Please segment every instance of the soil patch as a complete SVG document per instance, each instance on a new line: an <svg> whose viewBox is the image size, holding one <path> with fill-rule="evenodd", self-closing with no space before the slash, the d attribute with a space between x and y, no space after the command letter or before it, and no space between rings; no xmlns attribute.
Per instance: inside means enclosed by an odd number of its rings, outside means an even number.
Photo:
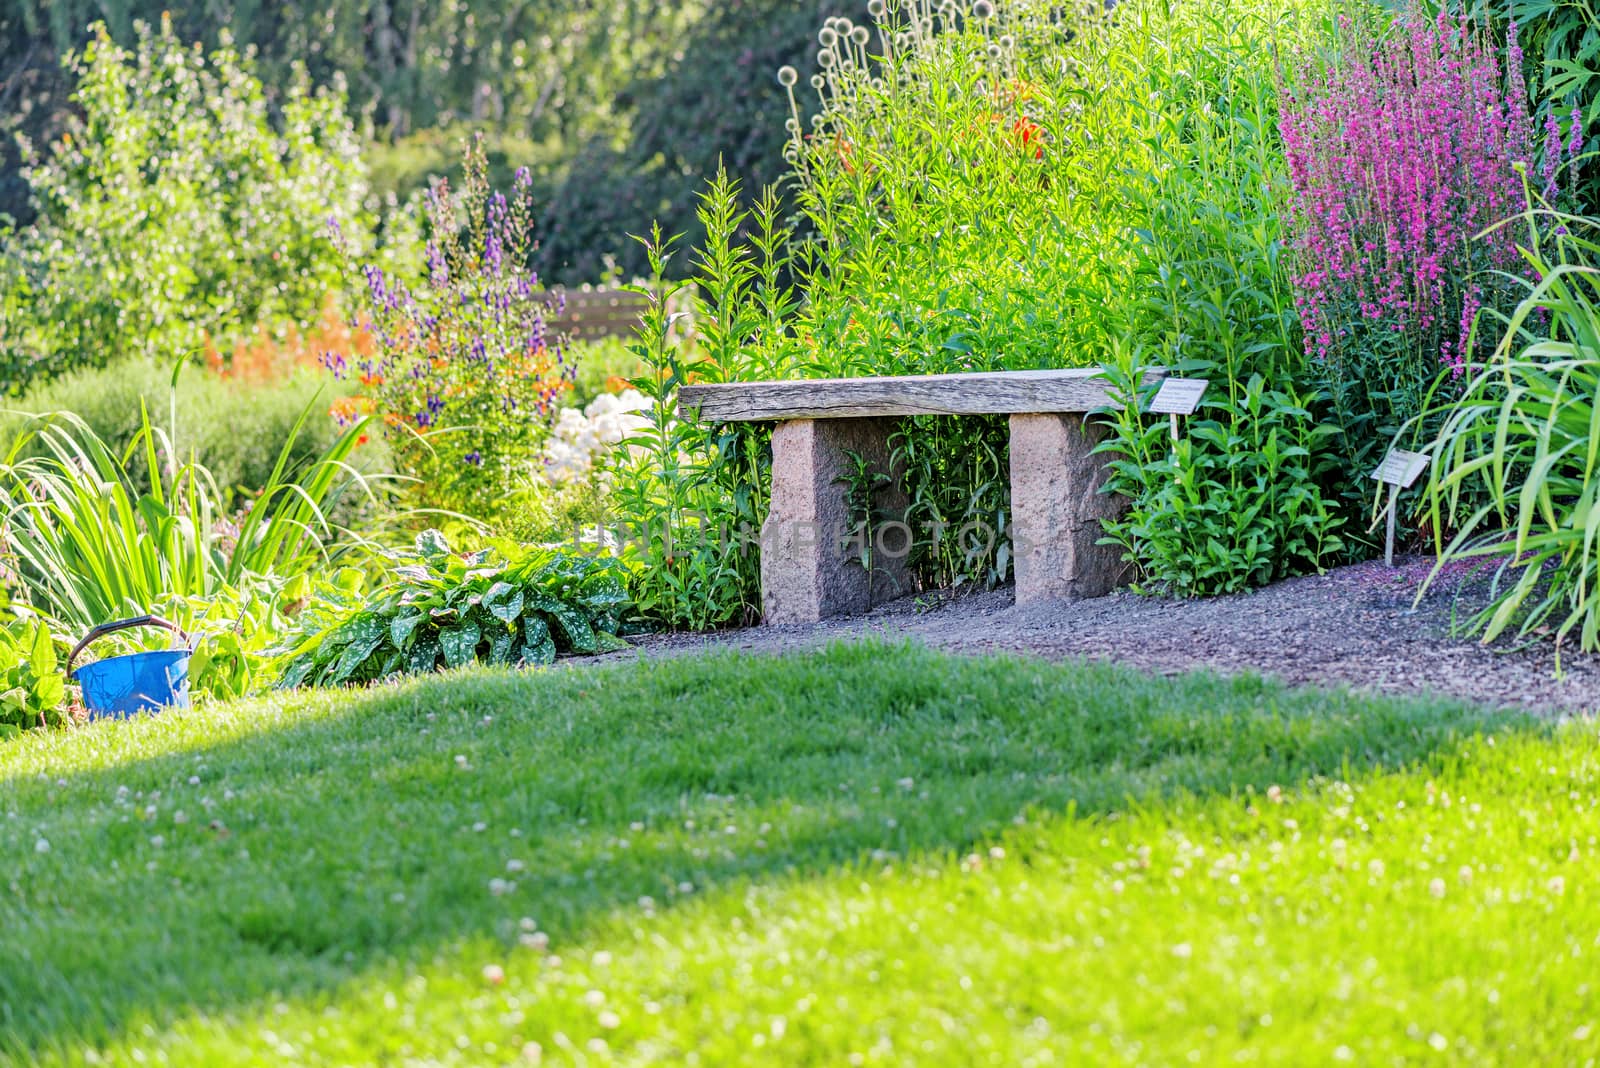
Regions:
<svg viewBox="0 0 1600 1068"><path fill-rule="evenodd" d="M962 653L1022 653L1054 659L1087 658L1119 662L1162 674L1209 668L1220 673L1257 672L1294 684L1340 685L1377 692L1449 695L1495 706L1584 714L1600 712L1600 657L1566 652L1558 662L1551 640L1487 646L1455 635L1457 625L1484 603L1484 579L1462 574L1438 581L1415 609L1414 596L1434 563L1430 558L1408 557L1391 570L1377 560L1282 582L1250 593L1194 600L1142 596L1126 591L1086 601L1015 606L1010 589L960 596L908 597L880 607L867 615L806 625L759 627L706 634L653 635L638 642L643 655L665 655L714 648L780 653L860 637L909 638L943 650Z"/></svg>

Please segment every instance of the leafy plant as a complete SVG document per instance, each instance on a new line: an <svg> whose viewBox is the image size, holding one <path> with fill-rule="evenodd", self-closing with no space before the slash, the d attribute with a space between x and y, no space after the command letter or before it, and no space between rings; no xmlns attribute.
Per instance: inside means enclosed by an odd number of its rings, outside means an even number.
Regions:
<svg viewBox="0 0 1600 1068"><path fill-rule="evenodd" d="M275 579L247 578L236 586L224 586L205 596L171 597L160 603L156 614L172 621L189 635L194 645L189 666L189 683L193 694L219 700L230 700L265 690L274 679L272 668L274 650L290 626L284 610L294 607L311 585L308 574L286 583Z"/></svg>
<svg viewBox="0 0 1600 1068"><path fill-rule="evenodd" d="M298 69L271 104L251 65L227 38L209 54L180 41L167 17L154 29L139 24L136 44L123 48L100 23L82 52L67 59L75 84L73 120L46 156L29 150L28 178L38 218L7 245L19 265L28 299L16 305L0 302L8 321L0 331L0 383L17 393L36 378L125 356L198 351L205 336L231 340L263 323L314 318L325 293L339 286L338 256L326 235L324 219L338 219L350 235L370 245L372 221L362 206L365 184L356 132L343 104L342 85L313 91L304 71Z"/></svg>
<svg viewBox="0 0 1600 1068"><path fill-rule="evenodd" d="M1308 396L1270 388L1259 373L1242 383L1237 403L1222 397L1188 421L1187 433L1172 441L1166 420L1141 416L1155 387L1142 386L1144 368L1135 354L1126 351L1105 369L1120 408L1109 415L1115 430L1096 450L1110 456L1106 491L1127 495L1133 502L1125 518L1108 522L1105 543L1122 546L1125 559L1139 564L1151 585L1170 595L1187 596L1235 592L1316 567L1341 548L1338 516L1318 491L1318 457L1327 462L1326 438L1336 431L1311 419Z"/></svg>
<svg viewBox="0 0 1600 1068"><path fill-rule="evenodd" d="M1340 429L1350 497L1356 503L1369 495L1362 482L1400 426L1426 410L1430 391L1450 396L1476 359L1471 328L1478 309L1516 300L1507 281L1519 258L1511 230L1492 225L1521 210L1523 191L1517 167L1528 167L1538 149L1515 30L1510 35L1504 60L1478 25L1443 12L1431 20L1414 11L1383 35L1365 19L1340 18L1340 53L1331 65L1312 57L1285 87L1280 121L1293 191L1291 222L1297 298L1306 346ZM1552 205L1567 194L1557 180L1565 149L1560 131L1552 125L1545 142L1543 195ZM1575 163L1566 170L1569 184L1577 178Z"/></svg>
<svg viewBox="0 0 1600 1068"><path fill-rule="evenodd" d="M617 636L630 606L621 565L611 558L555 549L500 550L492 547L465 556L452 552L442 533L429 529L416 537L415 552L385 553L390 562L387 579L367 596L360 593L359 576L343 572L300 617L298 630L280 651L283 667L278 687L367 683L402 674L421 674L471 663L540 665L552 663L560 652L590 655L627 647Z"/></svg>
<svg viewBox="0 0 1600 1068"><path fill-rule="evenodd" d="M1125 70L1147 166L1126 191L1139 216L1128 288L1131 303L1129 339L1115 344L1106 370L1125 402L1101 451L1112 458L1112 488L1132 498L1132 510L1107 532L1153 586L1175 594L1198 595L1237 590L1323 565L1345 548L1335 503L1342 480L1331 432L1322 426L1323 399L1313 385L1293 298L1283 221L1288 183L1282 145L1277 135L1278 74L1270 60L1272 46L1297 38L1296 13L1196 9L1185 19L1148 18L1149 52ZM1178 374L1211 382L1200 415L1184 421L1182 442L1170 442L1168 421L1141 418L1149 392L1137 389L1137 354Z"/></svg>
<svg viewBox="0 0 1600 1068"><path fill-rule="evenodd" d="M1481 561L1494 566L1489 604L1466 624L1488 642L1512 630L1521 635L1553 631L1558 645L1575 638L1581 651L1600 651L1600 248L1593 219L1529 212L1528 278L1522 283L1526 294L1510 316L1496 316L1504 324L1492 357L1468 382L1461 398L1445 414L1432 451L1436 459L1424 495L1435 531L1442 530L1441 516L1459 511L1462 501L1478 493L1485 502L1471 511L1447 545L1440 536L1440 554L1429 584L1453 561Z"/></svg>
<svg viewBox="0 0 1600 1068"><path fill-rule="evenodd" d="M65 679L59 668L54 639L48 626L42 621L20 621L0 626L0 739L37 726L60 726L64 721L63 708L68 694Z"/></svg>
<svg viewBox="0 0 1600 1068"><path fill-rule="evenodd" d="M70 411L36 417L0 460L0 545L31 607L65 631L83 632L111 619L148 614L167 598L209 597L262 577L292 580L324 565L340 549L341 537L326 517L329 508L344 492L370 492L369 481L347 463L364 428L353 425L316 460L299 468L291 464L295 442L313 408L306 407L293 427L261 492L238 521L219 507L219 493L208 469L196 462L181 463L175 437L154 426L146 409L141 411L141 428L125 450L115 451ZM154 476L146 490L135 472L135 460ZM39 454L23 455L36 442Z"/></svg>
<svg viewBox="0 0 1600 1068"><path fill-rule="evenodd" d="M561 311L560 297L544 293L526 263L534 245L528 171L519 170L510 198L489 189L481 143L468 146L459 194L442 178L428 193L429 230L424 274L414 278L370 264L363 265L365 307L373 350L352 360L336 350L325 355L326 364L337 378L354 377L359 391L339 414L344 424L377 414L399 471L412 478L410 493L419 505L458 512L478 512L508 484L530 481L556 409L554 401L571 386L576 370L565 336L548 326Z"/></svg>
<svg viewBox="0 0 1600 1068"><path fill-rule="evenodd" d="M702 198L701 215L710 237L696 259L694 320L698 337L690 347L675 336L673 307L690 283L664 283L673 246L656 231L645 247L657 281L637 289L650 303L632 348L647 371L631 383L649 403L639 414L649 424L628 439L610 501L628 560L635 566L632 588L642 614L666 626L699 629L760 617L759 533L769 507L771 454L770 429L747 424L706 425L677 410L677 387L688 382L718 382L780 376L795 356L785 328L793 309L793 294L778 280L786 266L786 234L779 222L779 201L769 189L750 213L739 208L736 184L720 173ZM747 241L736 236L748 226L751 236Z"/></svg>

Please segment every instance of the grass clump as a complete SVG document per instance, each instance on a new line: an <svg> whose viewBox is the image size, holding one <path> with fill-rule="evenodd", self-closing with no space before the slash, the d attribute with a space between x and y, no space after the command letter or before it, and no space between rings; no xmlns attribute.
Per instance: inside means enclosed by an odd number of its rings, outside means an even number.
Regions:
<svg viewBox="0 0 1600 1068"><path fill-rule="evenodd" d="M1600 1046L1600 1007L1586 958L1594 938L1596 758L1591 725L1563 728L1451 704L1286 690L1254 679L1150 679L1114 668L944 656L913 648L865 644L761 661L731 655L524 674L479 670L369 692L292 695L12 741L0 749L0 847L13 862L0 910L0 1062L238 1064L625 1062L954 1064L1311 1062L1578 1063Z"/></svg>

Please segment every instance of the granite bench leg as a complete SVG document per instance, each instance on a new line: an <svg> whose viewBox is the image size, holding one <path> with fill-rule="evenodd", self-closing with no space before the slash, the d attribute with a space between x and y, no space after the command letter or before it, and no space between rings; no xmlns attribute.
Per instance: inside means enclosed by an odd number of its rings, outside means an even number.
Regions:
<svg viewBox="0 0 1600 1068"><path fill-rule="evenodd" d="M887 418L847 418L819 420L799 419L778 423L773 434L773 470L770 512L762 530L761 553L764 623L812 622L835 615L856 614L910 591L906 559L909 541L895 525L869 533L858 530L850 515L846 485L838 481L850 468L848 452L860 454L876 472L896 474L895 485L881 492L875 504L889 516L903 516L908 503L896 472L891 472L888 439L897 422ZM860 565L860 539L865 535L875 539L871 574Z"/></svg>
<svg viewBox="0 0 1600 1068"><path fill-rule="evenodd" d="M1095 544L1104 534L1100 519L1118 517L1127 507L1127 499L1098 492L1108 473L1103 456L1092 455L1092 448L1109 433L1104 424L1080 414L1022 414L1010 416L1010 448L1012 527L1017 603L1102 596L1118 586L1127 575L1120 548Z"/></svg>

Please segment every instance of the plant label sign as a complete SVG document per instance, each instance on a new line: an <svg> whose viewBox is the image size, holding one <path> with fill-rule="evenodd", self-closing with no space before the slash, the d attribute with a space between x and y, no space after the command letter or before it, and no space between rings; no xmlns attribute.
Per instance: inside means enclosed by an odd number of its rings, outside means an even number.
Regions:
<svg viewBox="0 0 1600 1068"><path fill-rule="evenodd" d="M1389 486L1386 522L1385 557L1386 566L1393 566L1399 491L1412 485L1426 468L1430 458L1424 453L1395 449L1391 449L1371 477L1375 480Z"/></svg>
<svg viewBox="0 0 1600 1068"><path fill-rule="evenodd" d="M1424 453L1396 449L1392 449L1371 476L1374 480L1400 488L1409 488L1428 466L1429 457Z"/></svg>
<svg viewBox="0 0 1600 1068"><path fill-rule="evenodd" d="M1166 378L1162 383L1149 408L1151 414L1189 415L1195 411L1208 385L1208 380L1198 379Z"/></svg>

